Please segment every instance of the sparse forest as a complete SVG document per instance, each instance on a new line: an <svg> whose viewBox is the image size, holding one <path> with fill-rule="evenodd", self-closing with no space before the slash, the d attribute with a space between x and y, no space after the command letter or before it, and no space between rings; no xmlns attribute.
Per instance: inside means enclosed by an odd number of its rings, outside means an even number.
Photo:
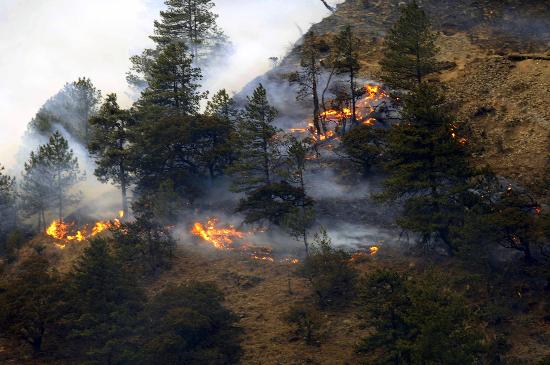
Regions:
<svg viewBox="0 0 550 365"><path fill-rule="evenodd" d="M213 0L166 0L153 27L152 46L131 57L126 80L138 96L128 106L121 94L100 91L87 76L68 83L39 109L28 125L16 168L0 167L0 364L354 364L405 365L550 364L550 62L550 9L545 2L445 1L368 2L347 0L334 7L325 1L316 4L328 11L327 18L304 33L282 60L271 56L272 68L237 92L204 88L232 42L221 28ZM549 17L537 24L537 37L526 35L524 18L536 13ZM527 89L543 102L515 104ZM526 78L520 85L515 82L518 72Z"/></svg>

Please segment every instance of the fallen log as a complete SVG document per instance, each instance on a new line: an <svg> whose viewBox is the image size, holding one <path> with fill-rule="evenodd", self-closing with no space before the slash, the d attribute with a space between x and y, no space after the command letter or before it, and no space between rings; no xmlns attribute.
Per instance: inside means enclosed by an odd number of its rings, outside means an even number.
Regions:
<svg viewBox="0 0 550 365"><path fill-rule="evenodd" d="M550 55L532 54L511 54L506 57L511 61L522 61L530 59L535 60L545 60L550 61Z"/></svg>

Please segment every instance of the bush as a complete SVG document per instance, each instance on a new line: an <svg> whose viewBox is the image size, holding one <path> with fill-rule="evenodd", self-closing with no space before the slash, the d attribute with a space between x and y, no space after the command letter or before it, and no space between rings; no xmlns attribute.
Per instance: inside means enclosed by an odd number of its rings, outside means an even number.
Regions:
<svg viewBox="0 0 550 365"><path fill-rule="evenodd" d="M444 277L437 278L433 273L424 274L413 280L409 280L396 272L381 270L370 275L363 286L362 296L367 314L370 318L369 324L374 328L374 333L363 339L358 348L358 352L366 354L369 364L437 364L460 365L477 363L487 350L482 344L482 334L477 328L476 321L463 297L448 287L449 279Z"/></svg>
<svg viewBox="0 0 550 365"><path fill-rule="evenodd" d="M295 331L297 335L302 337L307 345L319 344L317 342L321 325L321 319L319 311L315 307L306 305L296 305L291 308L285 317L286 321L295 327Z"/></svg>
<svg viewBox="0 0 550 365"><path fill-rule="evenodd" d="M352 299L355 294L354 290L357 276L357 271L350 265L351 255L343 249L332 247L331 241L327 234L326 230L322 228L319 234L314 235L316 236L309 255L298 269L298 273L309 280L318 298L318 303L322 308L331 305L341 305Z"/></svg>
<svg viewBox="0 0 550 365"><path fill-rule="evenodd" d="M237 362L241 352L239 344L240 332L235 326L236 319L232 312L227 309L222 305L223 295L213 284L194 282L186 285L170 286L166 288L152 299L145 309L143 323L147 324L144 330L144 342L138 363L147 364L180 364L197 365L208 364L212 365L233 364Z"/></svg>

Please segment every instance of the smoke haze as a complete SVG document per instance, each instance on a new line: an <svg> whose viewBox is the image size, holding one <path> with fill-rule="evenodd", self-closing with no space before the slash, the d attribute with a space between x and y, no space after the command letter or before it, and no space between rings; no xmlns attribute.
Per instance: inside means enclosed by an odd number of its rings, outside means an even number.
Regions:
<svg viewBox="0 0 550 365"><path fill-rule="evenodd" d="M46 100L62 88L65 83L73 81L82 76L88 77L104 94L114 92L118 94L123 105L128 106L131 102L125 76L130 66L129 57L152 45L148 37L153 32L153 22L162 6L162 0L96 0L92 1L80 0L5 0L0 3L0 49L3 55L0 62L0 163L13 168L16 153L27 124ZM267 58L274 56L281 58L289 48L300 36L300 29L307 29L311 24L330 14L319 0L217 0L216 12L220 14L219 24L233 42L233 52L226 61L228 66L206 81L206 87L212 91L225 88L231 91L237 91L253 78L269 69L270 65ZM340 2L333 0L332 4Z"/></svg>

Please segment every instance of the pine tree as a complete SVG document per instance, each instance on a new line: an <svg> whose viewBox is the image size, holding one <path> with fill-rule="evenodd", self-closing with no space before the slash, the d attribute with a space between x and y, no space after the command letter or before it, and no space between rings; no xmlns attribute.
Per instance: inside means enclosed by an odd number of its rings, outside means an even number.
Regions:
<svg viewBox="0 0 550 365"><path fill-rule="evenodd" d="M201 79L201 73L199 69L192 66L192 59L187 53L187 47L182 43L174 43L168 45L162 49L150 67L150 72L146 78L148 87L143 92L138 104L142 111L147 111L148 106L161 107L161 111L154 109L153 114L164 113L171 113L179 115L194 115L198 110L200 100L207 96L205 93L200 93L198 90L200 86L197 82Z"/></svg>
<svg viewBox="0 0 550 365"><path fill-rule="evenodd" d="M469 178L473 175L467 161L466 151L457 138L453 137L453 120L443 107L444 99L433 86L424 85L406 98L402 122L392 127L387 137L386 166L389 175L384 182L383 191L379 196L383 201L402 202L404 206L400 217L397 222L403 229L418 234L419 242L426 245L436 240L442 241L450 255L457 249L453 244L451 234L452 227L461 225L464 214L463 200L469 186Z"/></svg>
<svg viewBox="0 0 550 365"><path fill-rule="evenodd" d="M0 164L0 217L3 217L0 221L0 241L10 231L16 227L17 223L17 206L16 208L17 199L16 182L15 178L5 174L4 172L5 168Z"/></svg>
<svg viewBox="0 0 550 365"><path fill-rule="evenodd" d="M79 113L81 127L79 128L84 134L82 137L85 145L88 145L90 140L89 121L92 116L97 112L97 106L101 99L101 91L95 88L90 79L83 77L74 82L73 81L74 97Z"/></svg>
<svg viewBox="0 0 550 365"><path fill-rule="evenodd" d="M59 131L56 131L50 138L48 143L39 147L39 161L44 164L45 168L49 171L46 176L50 178L49 185L53 194L53 199L56 203L58 210L58 219L62 220L65 207L78 201L78 194L71 193L70 190L73 186L84 178L79 168L78 161L74 154L73 150L69 148L67 140L63 137Z"/></svg>
<svg viewBox="0 0 550 365"><path fill-rule="evenodd" d="M234 138L234 144L236 152L236 159L230 169L233 176L233 190L241 192L251 192L260 187L269 185L272 181L276 161L278 153L276 135L278 130L273 124L277 114L276 109L269 104L266 89L260 84L248 98L248 103L243 114L242 119L238 121Z"/></svg>
<svg viewBox="0 0 550 365"><path fill-rule="evenodd" d="M313 124L318 136L324 132L320 122L319 86L321 71L320 54L320 41L313 31L309 31L304 37L304 41L300 48L301 64L301 69L300 71L290 75L290 79L291 83L297 83L299 87L297 96L297 100L304 100L310 97L312 98L312 114Z"/></svg>
<svg viewBox="0 0 550 365"><path fill-rule="evenodd" d="M160 13L161 17L161 21L155 21L154 25L155 29L155 35L151 37L158 45L163 46L175 42L182 42L188 46L194 60L200 63L212 54L216 49L226 42L226 38L222 31L218 29L216 22L218 15L213 13L212 9L215 5L212 0L166 0L165 3L167 10Z"/></svg>
<svg viewBox="0 0 550 365"><path fill-rule="evenodd" d="M28 160L24 165L24 170L22 174L21 193L21 203L23 211L30 216L37 214L37 229L41 230L46 228L45 212L52 207L52 201L51 197L53 193L51 183L53 178L52 173L39 151L36 152L32 151Z"/></svg>
<svg viewBox="0 0 550 365"><path fill-rule="evenodd" d="M72 271L69 275L66 289L69 300L64 321L70 331L68 339L69 345L67 349L79 358L92 363L99 363L106 364L119 363L118 358L123 356L136 326L136 320L145 299L143 294L134 277L121 270L121 266L110 252L106 241L94 238L76 263Z"/></svg>
<svg viewBox="0 0 550 365"><path fill-rule="evenodd" d="M385 131L381 129L365 125L361 125L354 128L345 135L342 140L344 152L353 163L357 165L365 176L369 174L373 165L379 160L383 151L384 137Z"/></svg>
<svg viewBox="0 0 550 365"><path fill-rule="evenodd" d="M356 103L364 91L362 87L357 84L357 75L360 69L359 56L358 52L360 45L360 41L353 32L352 26L348 25L334 38L335 57L333 61L335 64L336 73L344 74L348 77L349 81L348 95L350 104L352 125L357 125Z"/></svg>
<svg viewBox="0 0 550 365"><path fill-rule="evenodd" d="M384 81L392 87L397 89L412 90L424 81L427 76L437 71L437 63L435 58L439 49L435 46L436 35L431 28L429 19L424 10L420 8L415 0L414 0L402 9L402 13L400 18L391 30L386 38L385 44L384 57L380 63L382 67L382 77Z"/></svg>
<svg viewBox="0 0 550 365"><path fill-rule="evenodd" d="M215 116L219 118L223 119L231 123L234 122L238 115L238 111L235 105L235 101L229 95L225 89L221 89L211 97L213 98L207 102L205 114L209 116Z"/></svg>
<svg viewBox="0 0 550 365"><path fill-rule="evenodd" d="M19 264L15 273L9 280L2 285L3 290L0 294L0 332L8 338L14 338L31 346L35 357L41 353L46 342L53 344L60 316L61 292L61 282L55 273L51 272L48 261L44 258L34 254Z"/></svg>
<svg viewBox="0 0 550 365"><path fill-rule="evenodd" d="M109 94L97 115L89 120L93 131L89 145L90 154L95 158L96 166L94 173L99 180L103 182L111 181L120 186L122 197L122 209L126 217L128 211L127 190L131 182L132 177L131 172L131 159L129 146L130 140L130 129L134 123L133 117L129 111L121 109L118 104L116 94Z"/></svg>
<svg viewBox="0 0 550 365"><path fill-rule="evenodd" d="M287 153L287 170L284 175L290 182L297 186L303 199L296 200L296 204L291 209L285 216L283 220L283 227L294 237L299 240L303 240L306 256L309 252L308 231L312 226L314 219L313 199L308 196L306 190L305 176L307 158L310 148L304 142L290 137Z"/></svg>

